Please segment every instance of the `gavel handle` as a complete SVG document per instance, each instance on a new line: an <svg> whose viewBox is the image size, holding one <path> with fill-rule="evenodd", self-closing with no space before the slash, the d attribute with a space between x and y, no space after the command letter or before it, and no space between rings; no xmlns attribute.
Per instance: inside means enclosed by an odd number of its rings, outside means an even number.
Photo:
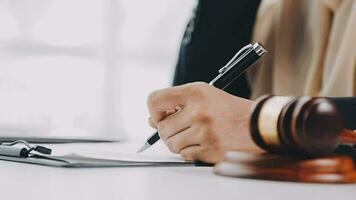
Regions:
<svg viewBox="0 0 356 200"><path fill-rule="evenodd" d="M354 131L347 129L343 129L341 133L341 143L344 144L356 144L356 131Z"/></svg>

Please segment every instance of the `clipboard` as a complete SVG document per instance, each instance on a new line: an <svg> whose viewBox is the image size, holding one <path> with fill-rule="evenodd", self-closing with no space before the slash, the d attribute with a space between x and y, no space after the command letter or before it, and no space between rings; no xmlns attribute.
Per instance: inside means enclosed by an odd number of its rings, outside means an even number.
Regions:
<svg viewBox="0 0 356 200"><path fill-rule="evenodd" d="M41 165L55 167L77 168L108 167L151 167L166 166L204 166L200 163L196 163L180 160L160 159L162 160L146 159L131 159L123 158L112 156L108 156L97 154L86 154L88 155L83 154L71 153L63 155L51 155L52 150L44 146L35 145L23 140L18 140L11 143L4 143L0 144L0 160L23 163Z"/></svg>
<svg viewBox="0 0 356 200"><path fill-rule="evenodd" d="M29 157L25 158L17 157L6 156L0 155L0 160L10 161L15 162L40 165L55 167L76 168L89 168L110 167L160 167L165 166L163 167L175 166L173 167L180 166L199 166L194 163L190 162L137 162L133 161L113 160L104 159L87 157L74 154L63 156L48 156L36 155Z"/></svg>

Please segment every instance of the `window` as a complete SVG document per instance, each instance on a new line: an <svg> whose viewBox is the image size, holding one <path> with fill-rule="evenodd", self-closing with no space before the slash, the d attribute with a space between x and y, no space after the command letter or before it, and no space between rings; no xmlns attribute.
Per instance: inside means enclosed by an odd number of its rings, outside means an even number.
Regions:
<svg viewBox="0 0 356 200"><path fill-rule="evenodd" d="M87 135L106 134L118 134L122 128L132 137L141 136L150 130L147 124L146 96L152 90L168 86L170 83L182 34L195 2L175 0L153 0L149 1L139 0L33 0L0 0L0 135L6 131L7 134L26 133L31 134L83 134Z"/></svg>

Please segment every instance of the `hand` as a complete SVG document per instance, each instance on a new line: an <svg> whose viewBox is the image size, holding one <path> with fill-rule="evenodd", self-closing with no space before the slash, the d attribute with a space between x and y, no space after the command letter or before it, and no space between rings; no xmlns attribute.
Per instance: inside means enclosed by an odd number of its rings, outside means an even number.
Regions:
<svg viewBox="0 0 356 200"><path fill-rule="evenodd" d="M252 109L253 101L233 96L208 84L199 82L165 89L151 93L148 99L148 105L150 116L149 122L152 127L157 128L161 138L172 152L181 154L182 158L186 160L196 161L197 160L211 163L215 163L222 159L223 154L228 150L260 150L254 143L249 133L249 119Z"/></svg>

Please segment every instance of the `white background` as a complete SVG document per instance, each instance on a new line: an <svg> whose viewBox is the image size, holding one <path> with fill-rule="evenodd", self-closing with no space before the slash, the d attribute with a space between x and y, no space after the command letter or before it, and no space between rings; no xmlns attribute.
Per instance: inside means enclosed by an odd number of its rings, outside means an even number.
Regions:
<svg viewBox="0 0 356 200"><path fill-rule="evenodd" d="M196 2L192 0L188 1L173 0L12 0L0 0L0 134L26 131L30 134L117 134L122 127L129 137L145 137L152 131L147 124L146 98L150 91L170 85L182 34Z"/></svg>

